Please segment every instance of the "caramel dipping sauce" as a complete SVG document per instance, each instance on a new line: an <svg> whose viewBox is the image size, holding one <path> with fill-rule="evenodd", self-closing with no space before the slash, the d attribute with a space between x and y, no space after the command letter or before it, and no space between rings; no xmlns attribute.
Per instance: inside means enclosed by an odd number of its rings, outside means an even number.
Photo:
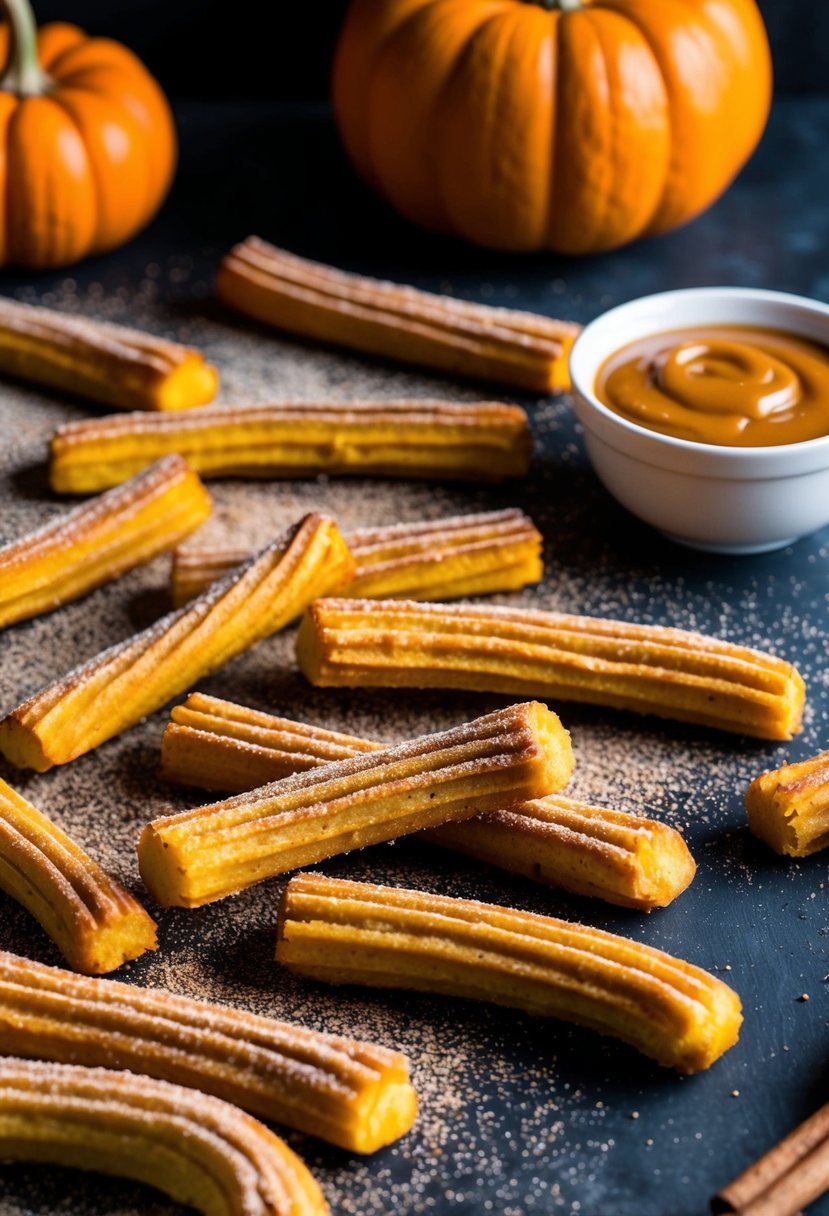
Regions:
<svg viewBox="0 0 829 1216"><path fill-rule="evenodd" d="M650 430L701 443L747 447L786 445L829 435L829 347L784 331L748 326L711 325L657 333L631 343L610 356L599 369L594 388L598 400L618 414Z"/></svg>

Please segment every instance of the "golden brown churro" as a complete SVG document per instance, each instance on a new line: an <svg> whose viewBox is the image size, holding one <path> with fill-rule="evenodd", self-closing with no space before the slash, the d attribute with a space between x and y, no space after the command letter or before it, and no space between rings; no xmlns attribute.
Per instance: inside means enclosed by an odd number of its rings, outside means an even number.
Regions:
<svg viewBox="0 0 829 1216"><path fill-rule="evenodd" d="M34 916L73 968L92 975L106 973L156 947L156 925L139 903L56 825L0 779L0 887Z"/></svg>
<svg viewBox="0 0 829 1216"><path fill-rule="evenodd" d="M2 296L0 300L0 372L125 410L175 411L203 405L214 399L218 388L218 370L205 362L201 352L135 329L20 303Z"/></svg>
<svg viewBox="0 0 829 1216"><path fill-rule="evenodd" d="M204 522L211 512L211 501L198 477L180 456L168 456L118 488L52 520L38 530L0 548L0 627L38 615L75 599L175 545Z"/></svg>
<svg viewBox="0 0 829 1216"><path fill-rule="evenodd" d="M357 563L357 575L348 590L353 597L400 597L415 600L448 599L519 589L544 577L541 553L542 537L529 518L517 509L353 531L343 534ZM250 556L247 549L178 549L174 556L171 575L172 601L178 607Z"/></svg>
<svg viewBox="0 0 829 1216"><path fill-rule="evenodd" d="M107 1069L0 1058L0 1158L75 1167L133 1179L163 1190L168 1196L209 1216L325 1216L330 1212L315 1179L288 1146L259 1122L222 1100L145 1076Z"/></svg>
<svg viewBox="0 0 829 1216"><path fill-rule="evenodd" d="M155 820L143 830L138 847L140 872L155 899L163 905L197 906L223 897L263 879L341 853L496 808L508 806L561 789L569 778L573 763L569 737L556 716L537 702L508 707L456 728L302 772L225 801Z"/></svg>
<svg viewBox="0 0 829 1216"><path fill-rule="evenodd" d="M447 824L423 833L425 839L509 871L580 894L643 910L666 906L686 888L694 876L696 866L680 834L661 822L614 810L582 804L561 796L551 796L454 824ZM380 744L277 717L195 692L183 705L174 707L162 741L162 776L178 783L206 789L242 792L297 771L303 771L346 756L381 748Z"/></svg>
<svg viewBox="0 0 829 1216"><path fill-rule="evenodd" d="M415 604L410 602L327 599L311 604L300 629L296 652L301 669L311 682L321 686L455 688L586 702L691 722L760 738L788 740L800 730L804 696L803 681L794 666L767 653L678 629L525 609L470 605Z"/></svg>
<svg viewBox="0 0 829 1216"><path fill-rule="evenodd" d="M795 857L803 857L829 846L829 750L808 759L761 774L750 785L744 797L750 830L778 853Z"/></svg>
<svg viewBox="0 0 829 1216"><path fill-rule="evenodd" d="M56 430L51 446L51 485L58 492L91 493L116 485L167 453L178 452L204 477L238 476L259 478L300 477L320 474L381 475L495 481L527 473L532 442L526 414L519 407L490 402L463 404L419 400L405 402L296 404L206 409L179 415L128 414L69 423Z"/></svg>
<svg viewBox="0 0 829 1216"><path fill-rule="evenodd" d="M0 721L0 750L13 764L42 771L76 758L129 727L216 668L289 623L315 597L347 581L353 573L354 562L334 522L317 515L308 515L300 524L189 605L166 616L141 633L104 651L65 677L36 694Z"/></svg>
<svg viewBox="0 0 829 1216"><path fill-rule="evenodd" d="M568 355L580 326L535 314L478 304L349 273L293 255L252 236L233 248L221 263L217 279L217 293L226 304L258 320L299 335L404 362L545 393L569 389Z"/></svg>
<svg viewBox="0 0 829 1216"><path fill-rule="evenodd" d="M276 959L294 971L317 980L419 990L491 1001L542 1016L556 1016L622 1039L660 1063L688 1073L707 1068L737 1040L741 1019L739 998L730 988L704 970L652 948L594 928L498 906L363 883L332 879L320 874L299 874L288 883L280 908Z"/></svg>
<svg viewBox="0 0 829 1216"><path fill-rule="evenodd" d="M0 1051L44 1060L127 1069L208 1092L263 1118L321 1137L350 1151L371 1153L407 1133L418 1109L406 1057L385 1048L169 993L111 981L89 980L0 951Z"/></svg>

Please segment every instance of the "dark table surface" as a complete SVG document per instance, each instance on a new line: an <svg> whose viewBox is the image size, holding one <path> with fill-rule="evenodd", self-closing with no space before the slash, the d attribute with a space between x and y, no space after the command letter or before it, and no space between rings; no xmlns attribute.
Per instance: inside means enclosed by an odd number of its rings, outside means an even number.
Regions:
<svg viewBox="0 0 829 1216"><path fill-rule="evenodd" d="M773 649L799 664L810 690L805 730L785 748L596 709L557 706L575 738L579 767L573 793L647 812L682 828L700 867L694 884L671 908L645 917L551 892L406 841L328 865L326 871L428 887L579 919L650 942L720 973L743 997L745 1023L739 1044L705 1074L682 1080L611 1041L574 1028L472 1003L326 988L284 976L272 962L274 883L194 914L171 909L161 915L163 951L132 966L130 977L401 1045L410 1053L423 1098L423 1118L405 1141L363 1162L301 1136L289 1136L326 1188L335 1211L347 1213L580 1213L584 1216L691 1216L705 1211L710 1194L827 1098L829 927L824 856L792 864L765 851L746 831L741 794L756 772L827 747L827 532L768 556L725 560L674 547L616 507L590 474L568 402L518 398L530 411L539 447L527 484L491 492L355 483L333 491L324 483L293 484L276 507L269 488L230 483L216 490L224 538L238 525L253 534L259 509L270 524L318 502L367 523L399 500L399 518L492 504L523 506L545 532L548 577L532 604L684 626ZM146 323L168 333L202 334L238 401L270 381L274 400L289 396L307 365L310 396L324 383L332 395L456 392L469 400L476 391L344 355L332 358L224 315L210 297L215 261L231 242L252 232L322 260L467 296L586 321L610 306L650 291L709 283L781 288L829 300L828 101L779 100L760 151L725 198L697 223L671 236L590 260L497 256L418 233L394 216L351 175L324 109L180 105L183 163L171 200L155 223L126 249L59 274L2 273L0 291ZM155 781L153 765L163 714L59 773L32 778L1 771L139 890L128 844L140 824L164 806L188 804ZM161 612L164 569L157 564L107 592L0 637L0 693L5 708L85 655ZM288 670L289 652L267 643L256 664L240 662L203 686L210 691L356 731L386 721L388 737L484 712L499 699L417 693L391 709L382 694L315 693ZM16 1166L0 1170L3 1216L43 1213L172 1213L177 1210L151 1191L118 1181L82 1179L64 1171ZM39 416L31 444L8 430L0 475L0 540L8 539L56 510L35 457L55 420L84 416L83 407L5 394L0 409ZM0 901L0 946L58 963L54 949L9 900ZM287 665L262 676L262 656ZM829 1214L829 1199L811 1209Z"/></svg>

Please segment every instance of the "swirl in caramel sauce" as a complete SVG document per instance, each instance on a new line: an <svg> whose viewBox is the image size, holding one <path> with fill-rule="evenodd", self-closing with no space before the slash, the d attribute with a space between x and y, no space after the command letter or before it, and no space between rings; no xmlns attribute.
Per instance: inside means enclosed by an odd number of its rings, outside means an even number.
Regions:
<svg viewBox="0 0 829 1216"><path fill-rule="evenodd" d="M695 442L731 446L768 446L792 444L829 434L829 350L818 343L781 331L749 326L709 326L663 332L640 339L614 353L600 366L594 390L600 401L620 415L648 429Z"/></svg>

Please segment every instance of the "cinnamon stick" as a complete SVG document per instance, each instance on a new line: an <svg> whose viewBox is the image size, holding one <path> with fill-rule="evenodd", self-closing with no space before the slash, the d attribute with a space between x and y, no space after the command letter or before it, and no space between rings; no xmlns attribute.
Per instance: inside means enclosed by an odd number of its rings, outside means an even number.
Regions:
<svg viewBox="0 0 829 1216"><path fill-rule="evenodd" d="M826 1104L714 1196L710 1205L713 1216L800 1216L801 1210L829 1189L829 1104Z"/></svg>

